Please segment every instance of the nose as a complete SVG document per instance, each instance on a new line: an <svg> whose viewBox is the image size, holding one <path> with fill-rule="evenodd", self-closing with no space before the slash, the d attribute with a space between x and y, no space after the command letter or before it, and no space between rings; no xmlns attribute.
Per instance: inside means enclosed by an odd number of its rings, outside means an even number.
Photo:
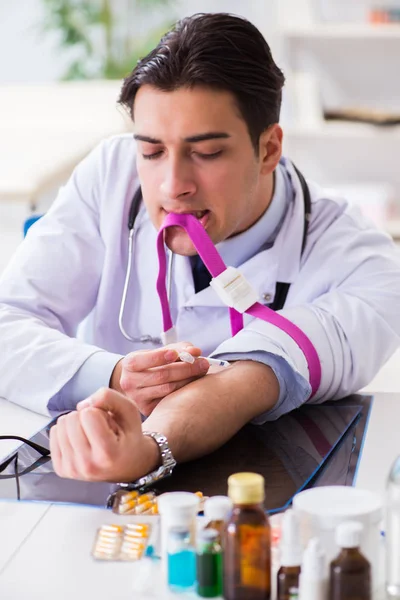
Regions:
<svg viewBox="0 0 400 600"><path fill-rule="evenodd" d="M196 185L191 170L190 166L185 160L185 158L171 156L164 164L165 166L165 170L160 189L163 197L167 200L176 200L184 197L189 198L195 194L196 190Z"/></svg>

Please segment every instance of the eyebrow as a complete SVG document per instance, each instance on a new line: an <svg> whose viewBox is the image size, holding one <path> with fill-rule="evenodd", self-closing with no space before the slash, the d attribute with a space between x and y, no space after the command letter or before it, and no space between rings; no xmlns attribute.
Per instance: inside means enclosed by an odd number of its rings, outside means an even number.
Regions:
<svg viewBox="0 0 400 600"><path fill-rule="evenodd" d="M200 142L213 139L227 139L231 137L228 133L224 132L208 132L204 133L195 135L184 138L185 142L193 143ZM134 140L155 144L162 144L162 140L148 136L139 134L134 134Z"/></svg>

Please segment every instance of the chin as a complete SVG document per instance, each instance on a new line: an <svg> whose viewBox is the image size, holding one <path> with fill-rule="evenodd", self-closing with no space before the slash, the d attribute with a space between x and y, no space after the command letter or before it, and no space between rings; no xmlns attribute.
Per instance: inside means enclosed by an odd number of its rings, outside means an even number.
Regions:
<svg viewBox="0 0 400 600"><path fill-rule="evenodd" d="M197 254L197 251L188 235L182 231L175 232L167 229L165 237L165 243L168 248L174 253L179 255L188 256L193 256Z"/></svg>

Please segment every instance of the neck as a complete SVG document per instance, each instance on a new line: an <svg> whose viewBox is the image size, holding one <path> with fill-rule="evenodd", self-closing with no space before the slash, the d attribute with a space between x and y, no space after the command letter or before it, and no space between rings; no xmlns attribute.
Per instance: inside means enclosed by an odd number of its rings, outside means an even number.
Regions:
<svg viewBox="0 0 400 600"><path fill-rule="evenodd" d="M258 194L258 206L260 207L260 211L257 217L254 222L255 222L263 215L270 205L272 200L275 188L275 170L270 175L266 176L263 182L263 185L260 186L260 190Z"/></svg>
<svg viewBox="0 0 400 600"><path fill-rule="evenodd" d="M255 209L249 217L249 219L244 226L238 231L236 231L234 235L244 232L255 224L267 210L271 203L274 192L275 182L275 173L273 172L262 179L261 184L257 187L256 194Z"/></svg>

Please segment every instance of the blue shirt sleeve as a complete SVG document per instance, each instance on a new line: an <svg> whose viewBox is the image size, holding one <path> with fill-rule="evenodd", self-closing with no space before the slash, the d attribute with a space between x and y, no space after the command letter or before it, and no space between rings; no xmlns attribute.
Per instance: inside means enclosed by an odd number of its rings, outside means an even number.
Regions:
<svg viewBox="0 0 400 600"><path fill-rule="evenodd" d="M253 351L255 352L237 354L231 353L218 354L213 356L229 361L244 360L251 360L263 363L271 368L278 380L280 391L278 401L272 409L265 412L253 419L251 423L260 424L277 419L284 414L289 412L299 407L307 401L311 394L311 387L309 383L301 374L294 370L284 358L265 351Z"/></svg>
<svg viewBox="0 0 400 600"><path fill-rule="evenodd" d="M117 363L124 356L104 351L98 351L93 354L87 359L76 373L58 393L49 400L48 407L48 411L59 411L74 410L78 402L86 398L102 387L109 387L110 379L114 368Z"/></svg>

